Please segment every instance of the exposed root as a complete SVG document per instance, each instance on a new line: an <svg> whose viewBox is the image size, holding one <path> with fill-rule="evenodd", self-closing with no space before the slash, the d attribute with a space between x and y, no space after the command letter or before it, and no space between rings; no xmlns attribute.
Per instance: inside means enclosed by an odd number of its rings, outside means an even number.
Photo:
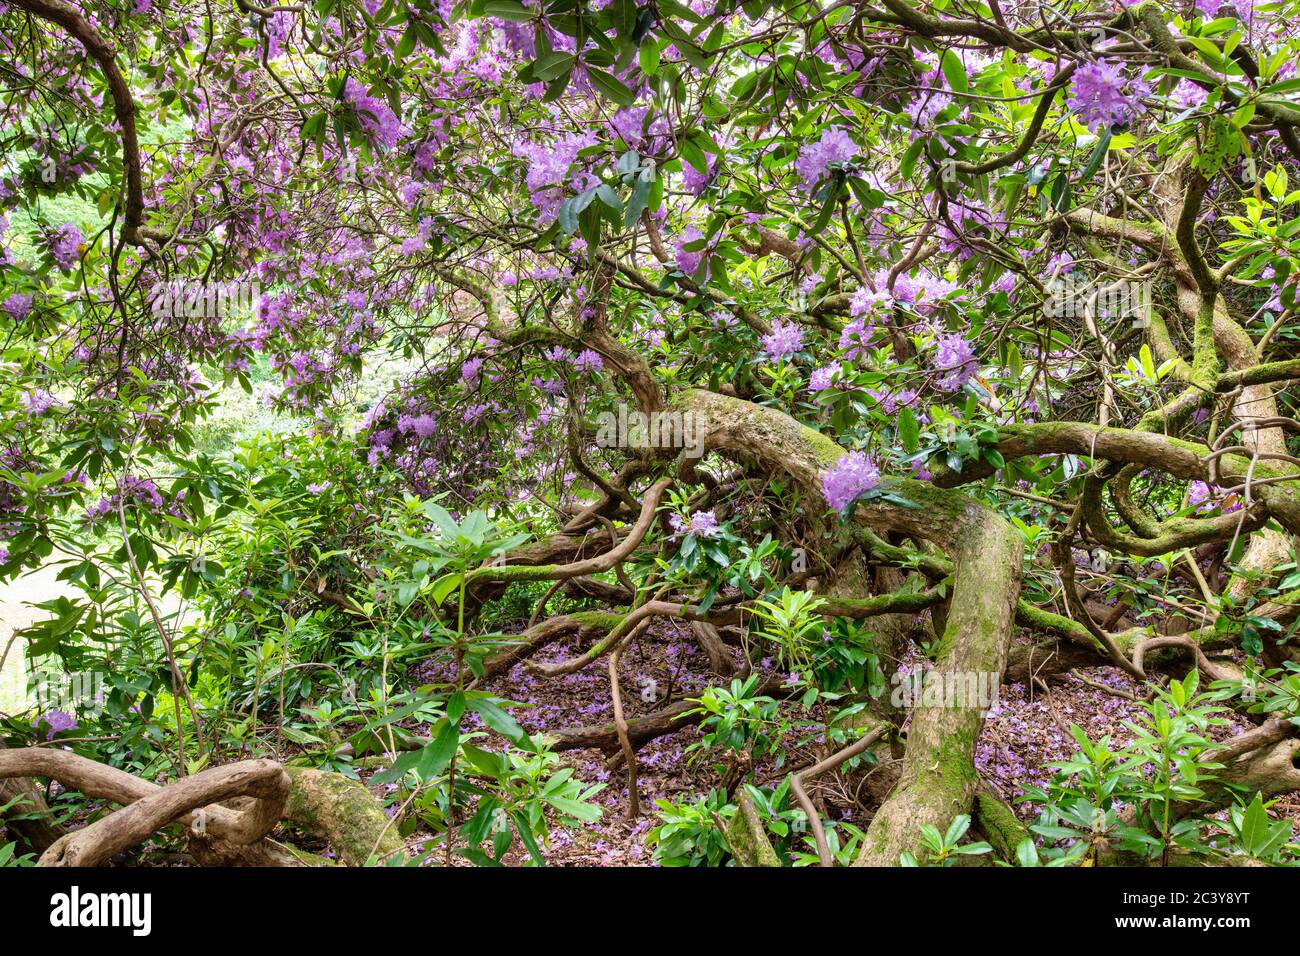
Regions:
<svg viewBox="0 0 1300 956"><path fill-rule="evenodd" d="M729 824L725 827L724 834L736 865L740 867L778 867L782 865L766 833L761 820L748 794L742 788L738 800L739 808Z"/></svg>
<svg viewBox="0 0 1300 956"><path fill-rule="evenodd" d="M89 797L119 804L122 808L77 831L58 837L39 859L42 866L96 866L142 842L171 823L181 822L190 829L192 856L203 865L315 865L321 860L266 839L284 817L329 841L349 863L360 866L376 855L381 859L402 859L403 844L376 800L362 784L334 773L283 767L271 760L250 760L209 769L162 786L62 749L29 748L0 751L0 780L48 777Z"/></svg>
<svg viewBox="0 0 1300 956"><path fill-rule="evenodd" d="M178 818L231 798L245 796L254 798L249 808L238 812L224 837L237 844L251 844L261 839L276 825L283 811L289 788L288 777L277 763L267 760L251 760L225 766L212 768L174 782L87 826L56 841L40 859L39 866L95 866L142 842Z"/></svg>
<svg viewBox="0 0 1300 956"><path fill-rule="evenodd" d="M379 863L404 862L404 846L394 824L364 784L340 774L311 769L286 767L292 783L286 813L289 821L328 841L351 866L362 866L375 857Z"/></svg>

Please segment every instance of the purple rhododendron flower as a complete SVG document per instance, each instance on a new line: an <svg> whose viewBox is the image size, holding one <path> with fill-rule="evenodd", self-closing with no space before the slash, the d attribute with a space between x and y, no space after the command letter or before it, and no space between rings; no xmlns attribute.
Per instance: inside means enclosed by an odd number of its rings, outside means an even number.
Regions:
<svg viewBox="0 0 1300 956"><path fill-rule="evenodd" d="M824 497L832 509L840 511L861 495L878 486L881 477L879 467L861 451L848 453L840 457L836 463L822 475L822 486Z"/></svg>
<svg viewBox="0 0 1300 956"><path fill-rule="evenodd" d="M34 416L40 416L59 402L49 391L42 389L36 389L24 395L24 403L28 413Z"/></svg>
<svg viewBox="0 0 1300 956"><path fill-rule="evenodd" d="M876 399L882 411L888 415L892 415L901 407L909 407L914 404L918 396L917 390L911 389L904 389L897 392L892 392L888 390L869 390L869 394Z"/></svg>
<svg viewBox="0 0 1300 956"><path fill-rule="evenodd" d="M886 291L874 291L864 285L851 295L849 304L851 315L856 317L863 316L874 311L877 307L888 308L893 305L893 296Z"/></svg>
<svg viewBox="0 0 1300 956"><path fill-rule="evenodd" d="M585 349L574 358L572 363L574 368L580 371L598 371L603 368L603 361L600 355L592 349Z"/></svg>
<svg viewBox="0 0 1300 956"><path fill-rule="evenodd" d="M813 394L833 387L835 374L839 369L834 366L816 368L810 375L808 389Z"/></svg>
<svg viewBox="0 0 1300 956"><path fill-rule="evenodd" d="M811 194L825 174L829 165L833 163L845 163L857 156L860 149L843 129L837 127L826 130L818 141L803 146L795 163L795 170L801 178L804 191Z"/></svg>
<svg viewBox="0 0 1300 956"><path fill-rule="evenodd" d="M645 119L649 113L648 107L628 107L621 110L610 119L610 127L617 136L621 137L629 148L634 149L639 147L644 137L643 131Z"/></svg>
<svg viewBox="0 0 1300 956"><path fill-rule="evenodd" d="M50 239L49 250L53 259L60 269L64 271L69 271L75 266L79 259L81 246L83 239L80 229L74 223L65 223L54 231Z"/></svg>
<svg viewBox="0 0 1300 956"><path fill-rule="evenodd" d="M690 521L690 533L702 537L715 537L720 530L713 510L696 512L692 515Z"/></svg>
<svg viewBox="0 0 1300 956"><path fill-rule="evenodd" d="M698 227L691 225L684 228L678 236L675 261L678 269L686 275L693 277L698 269L705 255L705 250L691 251L686 250L685 246L695 243L704 238L703 234Z"/></svg>
<svg viewBox="0 0 1300 956"><path fill-rule="evenodd" d="M771 360L776 361L793 356L802 347L804 331L800 326L794 323L783 323L779 321L773 324L772 332L761 337L762 344L765 352Z"/></svg>
<svg viewBox="0 0 1300 956"><path fill-rule="evenodd" d="M360 125L373 142L387 149L393 149L408 132L386 102L366 93L364 86L354 78L348 78L344 90L344 98L353 105Z"/></svg>
<svg viewBox="0 0 1300 956"><path fill-rule="evenodd" d="M538 208L548 215L558 213L559 190L554 188L562 185L568 180L570 167L577 161L578 153L583 149L593 145L598 141L595 132L585 132L564 137L548 145L539 144L525 141L515 144L514 154L530 162L526 177L526 184Z"/></svg>
<svg viewBox="0 0 1300 956"><path fill-rule="evenodd" d="M858 316L851 319L842 330L838 344L840 348L846 350L845 356L849 361L853 361L866 354L870 337L874 329L874 320L868 316Z"/></svg>
<svg viewBox="0 0 1300 956"><path fill-rule="evenodd" d="M57 733L67 730L75 729L78 725L76 718L63 710L53 709L38 717L33 724L38 727L44 722L49 728L46 735L46 740L52 740Z"/></svg>
<svg viewBox="0 0 1300 956"><path fill-rule="evenodd" d="M1119 67L1115 63L1087 63L1076 71L1071 82L1068 106L1092 132L1099 133L1113 126L1127 123L1135 106L1134 98L1123 93L1126 81Z"/></svg>
<svg viewBox="0 0 1300 956"><path fill-rule="evenodd" d="M29 313L31 309L33 298L31 294L14 293L2 303L4 309L14 321L22 321Z"/></svg>
<svg viewBox="0 0 1300 956"><path fill-rule="evenodd" d="M934 363L936 368L945 373L936 383L939 388L945 391L955 391L963 387L973 376L976 370L973 348L960 334L940 335L937 344L937 349Z"/></svg>
<svg viewBox="0 0 1300 956"><path fill-rule="evenodd" d="M1189 484L1187 495L1188 505L1195 508L1198 513L1208 513L1220 507L1225 514L1239 510L1242 506L1240 500L1232 500L1226 504L1216 499L1209 485L1201 481L1194 481Z"/></svg>

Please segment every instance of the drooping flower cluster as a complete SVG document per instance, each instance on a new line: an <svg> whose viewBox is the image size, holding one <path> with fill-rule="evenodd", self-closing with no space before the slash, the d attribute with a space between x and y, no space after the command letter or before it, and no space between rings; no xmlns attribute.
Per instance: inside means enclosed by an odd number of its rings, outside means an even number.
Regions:
<svg viewBox="0 0 1300 956"><path fill-rule="evenodd" d="M87 519L94 523L117 511L122 505L134 503L155 511L163 509L165 503L161 494L152 480L125 474L118 485L117 492L110 496L100 498L98 502L87 509Z"/></svg>
<svg viewBox="0 0 1300 956"><path fill-rule="evenodd" d="M697 512L691 516L690 529L693 535L705 537L714 537L721 531L713 510Z"/></svg>
<svg viewBox="0 0 1300 956"><path fill-rule="evenodd" d="M624 141L628 148L635 149L639 148L644 138L645 119L649 113L648 107L627 107L614 114L610 121L610 126L613 133Z"/></svg>
<svg viewBox="0 0 1300 956"><path fill-rule="evenodd" d="M851 315L856 317L866 315L880 309L886 309L893 305L893 296L887 291L883 290L877 291L863 285L850 296L849 306Z"/></svg>
<svg viewBox="0 0 1300 956"><path fill-rule="evenodd" d="M1222 6L1228 6L1234 9L1237 15L1241 20L1249 22L1254 12L1252 0L1195 0L1195 8L1205 19L1209 20L1218 17Z"/></svg>
<svg viewBox="0 0 1300 956"><path fill-rule="evenodd" d="M549 186L561 185L566 179L570 168L576 160L580 151L596 142L595 135L590 132L566 136L549 145L544 145L527 142L516 144L515 154L530 161L526 177L526 184L530 192L536 192Z"/></svg>
<svg viewBox="0 0 1300 956"><path fill-rule="evenodd" d="M53 709L41 715L32 723L37 727L43 724L48 728L45 740L52 740L57 733L74 729L78 726L78 722L73 715L60 709Z"/></svg>
<svg viewBox="0 0 1300 956"><path fill-rule="evenodd" d="M826 366L815 369L809 376L808 391L814 394L834 387L839 369L838 366Z"/></svg>
<svg viewBox="0 0 1300 956"><path fill-rule="evenodd" d="M34 417L40 416L60 402L46 389L36 389L27 393L24 397L24 402L27 412Z"/></svg>
<svg viewBox="0 0 1300 956"><path fill-rule="evenodd" d="M569 171L576 161L580 152L598 141L595 133L589 132L575 133L561 138L550 144L542 144L526 141L516 143L513 150L515 155L528 161L528 169L524 181L544 222L554 221L563 198L562 186L571 181Z"/></svg>
<svg viewBox="0 0 1300 956"><path fill-rule="evenodd" d="M910 305L919 312L928 312L933 310L940 301L960 291L956 283L943 277L922 269L916 276L901 274L894 280L893 295L897 301ZM877 274L877 284L883 284L882 276Z"/></svg>
<svg viewBox="0 0 1300 956"><path fill-rule="evenodd" d="M1197 480L1189 484L1187 494L1187 504L1200 514L1210 513L1216 509L1220 509L1225 513L1229 513L1239 510L1241 506L1240 500L1231 497L1225 502L1218 500L1207 483Z"/></svg>
<svg viewBox="0 0 1300 956"><path fill-rule="evenodd" d="M400 434L413 434L419 438L427 438L433 435L437 427L437 416L427 413L415 415L401 415L398 419L397 429Z"/></svg>
<svg viewBox="0 0 1300 956"><path fill-rule="evenodd" d="M892 391L888 389L869 389L868 393L877 401L882 412L887 415L892 415L901 407L909 407L914 404L918 396L917 390L908 388L897 391Z"/></svg>
<svg viewBox="0 0 1300 956"><path fill-rule="evenodd" d="M49 246L50 253L56 264L61 270L69 271L77 264L80 254L80 247L83 241L83 237L79 227L72 223L65 223L54 230L50 237Z"/></svg>
<svg viewBox="0 0 1300 956"><path fill-rule="evenodd" d="M976 370L973 347L959 334L950 334L940 335L936 343L936 351L934 362L935 368L944 373L935 384L943 391L955 391L963 387L973 376Z"/></svg>
<svg viewBox="0 0 1300 956"><path fill-rule="evenodd" d="M696 512L690 516L689 522L679 514L673 514L669 516L669 522L677 535L689 534L698 537L715 537L721 532L714 510Z"/></svg>
<svg viewBox="0 0 1300 956"><path fill-rule="evenodd" d="M773 324L771 332L761 337L761 341L766 355L773 361L779 361L790 357L799 351L803 344L804 329L795 323L783 323L778 321Z"/></svg>
<svg viewBox="0 0 1300 956"><path fill-rule="evenodd" d="M845 351L845 357L852 362L867 353L869 346L869 341L874 328L874 319L869 315L859 315L850 319L841 332L839 347Z"/></svg>
<svg viewBox="0 0 1300 956"><path fill-rule="evenodd" d="M678 269L686 275L693 277L699 268L706 253L704 249L691 251L685 247L697 243L705 237L702 232L697 226L689 225L682 230L677 239L675 261Z"/></svg>
<svg viewBox="0 0 1300 956"><path fill-rule="evenodd" d="M795 163L795 171L800 176L804 191L811 194L825 175L830 165L846 163L859 155L859 147L853 141L845 130L835 127L826 131L818 141L803 146Z"/></svg>
<svg viewBox="0 0 1300 956"><path fill-rule="evenodd" d="M841 511L860 496L876 487L880 482L880 468L862 451L848 453L840 457L836 463L822 475L822 488L825 499L833 510Z"/></svg>
<svg viewBox="0 0 1300 956"><path fill-rule="evenodd" d="M409 132L386 102L368 94L362 84L354 78L348 78L344 90L344 97L354 108L359 123L372 142L389 150L395 148L400 140Z"/></svg>
<svg viewBox="0 0 1300 956"><path fill-rule="evenodd" d="M1136 105L1136 98L1124 92L1127 82L1118 65L1106 62L1094 62L1079 67L1072 78L1068 106L1092 132L1099 133L1114 126L1126 124L1130 119Z"/></svg>

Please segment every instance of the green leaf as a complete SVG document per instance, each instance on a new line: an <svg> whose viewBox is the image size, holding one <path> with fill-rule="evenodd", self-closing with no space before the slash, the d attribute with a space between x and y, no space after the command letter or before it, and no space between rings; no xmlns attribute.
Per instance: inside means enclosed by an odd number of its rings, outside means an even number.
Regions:
<svg viewBox="0 0 1300 956"><path fill-rule="evenodd" d="M524 732L509 714L498 706L494 701L486 697L476 696L467 701L468 708L479 714L486 725L508 739L517 742L525 736Z"/></svg>
<svg viewBox="0 0 1300 956"><path fill-rule="evenodd" d="M949 846L955 845L968 830L971 822L969 815L961 814L953 819L944 837L944 843Z"/></svg>
<svg viewBox="0 0 1300 956"><path fill-rule="evenodd" d="M623 213L623 205L616 191L609 184L603 183L596 187L596 193L601 202L612 209L620 213Z"/></svg>
<svg viewBox="0 0 1300 956"><path fill-rule="evenodd" d="M459 587L463 577L460 572L452 572L440 578L435 582L430 595L435 605L439 606Z"/></svg>
<svg viewBox="0 0 1300 956"><path fill-rule="evenodd" d="M549 82L561 76L567 76L571 70L574 62L574 56L556 51L551 52L538 57L531 65L533 78L541 82Z"/></svg>
<svg viewBox="0 0 1300 956"><path fill-rule="evenodd" d="M439 722L440 729L430 744L424 748L415 769L421 779L426 781L434 778L448 767L457 749L459 741L459 727L448 719Z"/></svg>
<svg viewBox="0 0 1300 956"><path fill-rule="evenodd" d="M652 76L658 73L660 63L661 53L659 45L654 39L648 38L643 41L639 51L639 64L642 71L646 74Z"/></svg>
<svg viewBox="0 0 1300 956"><path fill-rule="evenodd" d="M969 91L969 76L965 66L956 50L951 48L946 50L942 58L941 67L950 87L957 93L965 93Z"/></svg>
<svg viewBox="0 0 1300 956"><path fill-rule="evenodd" d="M449 700L447 706L447 719L453 724L459 724L460 719L464 712L466 707L466 700L464 692L458 690Z"/></svg>
<svg viewBox="0 0 1300 956"><path fill-rule="evenodd" d="M545 860L542 855L526 816L521 810L515 810L509 816L514 823L515 829L533 861L540 866L545 866Z"/></svg>
<svg viewBox="0 0 1300 956"><path fill-rule="evenodd" d="M596 189L589 189L568 200L561 206L558 217L559 222L566 235L572 235L579 229L579 217L590 205L596 195Z"/></svg>
<svg viewBox="0 0 1300 956"><path fill-rule="evenodd" d="M1088 182L1095 174L1107 154L1112 137L1112 130L1106 129L1099 139L1079 179L1079 185Z"/></svg>
<svg viewBox="0 0 1300 956"><path fill-rule="evenodd" d="M594 822L600 819L601 811L599 806L564 797L546 796L545 801L559 811L584 822Z"/></svg>
<svg viewBox="0 0 1300 956"><path fill-rule="evenodd" d="M517 0L488 0L483 6L483 12L485 16L517 22L526 22L536 18L536 14L526 8Z"/></svg>
<svg viewBox="0 0 1300 956"><path fill-rule="evenodd" d="M630 106L635 98L634 92L625 85L613 75L595 67L587 66L587 73L594 87L607 98L623 106Z"/></svg>
<svg viewBox="0 0 1300 956"><path fill-rule="evenodd" d="M693 167L699 173L708 173L708 162L703 150L694 140L688 139L680 142L680 151L682 159Z"/></svg>
<svg viewBox="0 0 1300 956"><path fill-rule="evenodd" d="M413 25L408 25L399 42L396 52L397 58L400 60L408 57L415 51L417 40L417 36L416 31Z"/></svg>
<svg viewBox="0 0 1300 956"><path fill-rule="evenodd" d="M1015 852L1017 860L1020 866L1025 867L1035 867L1039 866L1039 858L1034 841L1030 838L1026 838L1017 845Z"/></svg>
<svg viewBox="0 0 1300 956"><path fill-rule="evenodd" d="M911 408L905 406L899 411L897 423L897 431L899 439L907 453L915 452L919 445L919 425L915 415Z"/></svg>

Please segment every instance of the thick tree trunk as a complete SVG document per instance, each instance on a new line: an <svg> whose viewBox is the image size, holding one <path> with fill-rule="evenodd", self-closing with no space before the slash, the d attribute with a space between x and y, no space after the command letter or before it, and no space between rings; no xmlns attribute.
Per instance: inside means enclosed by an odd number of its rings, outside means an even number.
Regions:
<svg viewBox="0 0 1300 956"><path fill-rule="evenodd" d="M962 493L911 480L895 480L893 486L917 507L878 503L859 507L855 518L876 530L897 531L946 549L956 569L950 607L939 650L935 675L948 686L966 686L968 680L982 680L997 688L1002 679L1020 581L1023 539L1007 521ZM871 822L857 864L894 865L903 851L919 849L921 825L929 823L944 831L954 817L970 809L978 779L973 763L974 748L985 718L980 702L963 700L960 706L914 707L900 781ZM677 406L706 417L704 449L752 461L764 471L789 475L809 499L809 509L825 509L820 476L845 453L836 443L779 411L708 391L690 390L677 399Z"/></svg>
<svg viewBox="0 0 1300 956"><path fill-rule="evenodd" d="M0 780L0 808L16 801L9 809L0 814L0 818L19 845L19 853L31 852L39 856L63 835L64 831L53 822L48 805L29 777L14 777ZM4 743L0 740L0 750L6 749Z"/></svg>

